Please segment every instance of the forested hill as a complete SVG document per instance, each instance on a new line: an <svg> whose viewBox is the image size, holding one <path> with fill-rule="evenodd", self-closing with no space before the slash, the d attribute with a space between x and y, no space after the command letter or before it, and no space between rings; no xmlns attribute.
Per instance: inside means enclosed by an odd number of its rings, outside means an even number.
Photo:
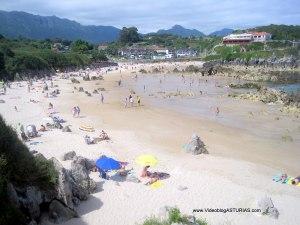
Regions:
<svg viewBox="0 0 300 225"><path fill-rule="evenodd" d="M272 39L277 40L300 40L300 26L298 25L278 25L270 24L272 25L265 26L261 26L249 29L247 30L252 31L264 31L272 34Z"/></svg>
<svg viewBox="0 0 300 225"><path fill-rule="evenodd" d="M111 26L84 26L74 21L66 19L62 19L55 16L41 16L29 14L29 13L13 11L12 12L0 11L0 34L10 38L23 37L31 39L36 39L40 40L49 38L50 39L59 38L63 39L72 40L82 39L88 41L92 43L107 42L111 42L117 40L120 31L118 28Z"/></svg>

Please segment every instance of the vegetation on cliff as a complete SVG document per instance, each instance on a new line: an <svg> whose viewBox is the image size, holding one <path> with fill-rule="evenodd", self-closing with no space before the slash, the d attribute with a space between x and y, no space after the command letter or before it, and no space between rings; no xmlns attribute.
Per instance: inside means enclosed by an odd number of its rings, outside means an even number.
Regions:
<svg viewBox="0 0 300 225"><path fill-rule="evenodd" d="M7 190L7 185L10 183L18 187L36 186L44 190L52 189L56 184L58 175L51 161L47 161L44 157L34 157L18 137L17 134L12 127L7 125L0 114L0 224L23 224L25 217L20 209L10 203Z"/></svg>

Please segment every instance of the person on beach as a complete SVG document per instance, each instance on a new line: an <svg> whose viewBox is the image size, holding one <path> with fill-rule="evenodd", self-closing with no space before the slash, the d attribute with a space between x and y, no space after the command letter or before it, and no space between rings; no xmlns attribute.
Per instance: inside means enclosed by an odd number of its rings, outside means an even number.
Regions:
<svg viewBox="0 0 300 225"><path fill-rule="evenodd" d="M298 185L300 182L300 175L296 177L297 178L292 179L291 183L294 185Z"/></svg>
<svg viewBox="0 0 300 225"><path fill-rule="evenodd" d="M124 108L127 108L128 104L128 98L126 96L124 104Z"/></svg>
<svg viewBox="0 0 300 225"><path fill-rule="evenodd" d="M147 170L151 167L148 165L144 167L142 171L140 176L142 183L146 185L150 185L158 180L159 178L156 173L152 173Z"/></svg>
<svg viewBox="0 0 300 225"><path fill-rule="evenodd" d="M73 117L75 117L77 113L77 108L74 106L72 109L72 113Z"/></svg>
<svg viewBox="0 0 300 225"><path fill-rule="evenodd" d="M220 111L219 108L220 107L216 107L215 113L217 117L218 116Z"/></svg>
<svg viewBox="0 0 300 225"><path fill-rule="evenodd" d="M129 98L129 102L131 107L133 107L133 105L134 101L132 95L130 95Z"/></svg>
<svg viewBox="0 0 300 225"><path fill-rule="evenodd" d="M39 130L37 131L44 132L46 131L46 127L42 124Z"/></svg>
<svg viewBox="0 0 300 225"><path fill-rule="evenodd" d="M14 106L15 111L18 112L18 110L17 106Z"/></svg>
<svg viewBox="0 0 300 225"><path fill-rule="evenodd" d="M76 106L76 112L78 118L80 114L80 110L79 106Z"/></svg>
<svg viewBox="0 0 300 225"><path fill-rule="evenodd" d="M104 101L104 97L102 93L101 94L101 102L103 105Z"/></svg>
<svg viewBox="0 0 300 225"><path fill-rule="evenodd" d="M137 97L137 100L138 106L141 106L141 99L138 95Z"/></svg>

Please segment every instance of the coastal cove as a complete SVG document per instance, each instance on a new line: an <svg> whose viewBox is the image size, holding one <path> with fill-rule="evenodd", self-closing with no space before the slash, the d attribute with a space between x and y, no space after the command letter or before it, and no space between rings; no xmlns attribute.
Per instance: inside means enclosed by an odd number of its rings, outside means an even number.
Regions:
<svg viewBox="0 0 300 225"><path fill-rule="evenodd" d="M295 225L300 218L298 213L300 196L299 187L277 183L272 180L273 176L281 172L296 177L300 170L300 117L281 112L282 104L266 104L262 102L229 97L230 92L244 93L250 91L242 89L236 90L228 86L233 83L245 82L232 77L216 76L203 76L191 73L172 73L175 67L182 70L191 65L202 67L202 62L130 63L98 69L83 70L67 73L58 73L52 78L53 86L61 91L57 97L45 98L43 91L43 81L39 80L33 82L33 89L28 92L26 82L13 82L6 95L0 95L6 103L0 105L0 113L11 126L17 127L19 123L41 125L47 114L50 101L59 116L71 127L72 133L65 133L57 129L46 131L32 141L26 143L30 150L36 150L48 159L55 156L66 169L71 168L71 160L63 161L61 156L70 151L75 151L79 155L94 161L104 154L129 164L138 174L142 168L135 163L136 157L142 154L154 154L158 159L158 163L154 170L168 173L170 177L162 181L163 186L157 189L153 189L140 183L136 184L122 180L111 174L112 179L106 180L101 179L98 172L90 172L90 177L97 183L97 190L76 208L80 217L61 223L66 225L103 224L115 225L120 224L129 225L140 223L152 215L157 215L162 206L178 206L183 213L192 214L194 209L205 208L226 208L230 207L257 208L257 200L265 196L270 196L281 214L277 220L254 213L195 213L196 217L205 218L209 224L278 224ZM209 154L189 155L182 148L196 133L205 144ZM112 140L89 145L84 142L83 135L95 136L104 129ZM79 129L82 125L95 127L96 132L88 133ZM72 107L79 105L81 113L78 117L72 117ZM95 80L84 80L82 74L104 78ZM134 102L132 106L125 100L129 95L133 96ZM160 68L160 72L151 72L156 68ZM138 96L141 100L141 106L137 104ZM42 221L42 224L53 224L48 221ZM71 82L72 78L76 79L79 83Z"/></svg>

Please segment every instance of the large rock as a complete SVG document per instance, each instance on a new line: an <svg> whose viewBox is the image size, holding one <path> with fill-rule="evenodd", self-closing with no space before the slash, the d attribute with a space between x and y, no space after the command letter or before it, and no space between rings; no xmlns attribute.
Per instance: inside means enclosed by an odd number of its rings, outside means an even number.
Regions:
<svg viewBox="0 0 300 225"><path fill-rule="evenodd" d="M29 186L24 189L19 189L18 192L23 194L19 195L19 200L21 207L25 209L29 214L32 219L38 219L40 215L40 205L43 201L42 192L37 188L33 186Z"/></svg>
<svg viewBox="0 0 300 225"><path fill-rule="evenodd" d="M258 206L261 210L261 212L263 215L267 215L276 219L277 219L279 215L279 211L275 207L270 197L264 197L258 201Z"/></svg>
<svg viewBox="0 0 300 225"><path fill-rule="evenodd" d="M69 126L65 126L62 128L62 132L71 132L71 130Z"/></svg>
<svg viewBox="0 0 300 225"><path fill-rule="evenodd" d="M198 136L194 134L190 142L184 146L184 148L187 153L191 153L195 155L200 154L207 154L208 152L205 146L205 145Z"/></svg>
<svg viewBox="0 0 300 225"><path fill-rule="evenodd" d="M81 200L85 200L87 199L89 194L92 193L94 193L97 187L96 183L89 177L89 173L85 166L72 162L71 167L71 175L73 180L72 187L73 195L79 199Z"/></svg>
<svg viewBox="0 0 300 225"><path fill-rule="evenodd" d="M67 207L60 202L56 200L53 200L49 206L49 220L54 223L56 223L56 224L64 222L71 219L75 217L78 217L77 213L73 210Z"/></svg>
<svg viewBox="0 0 300 225"><path fill-rule="evenodd" d="M73 199L72 186L72 180L69 173L61 164L56 158L52 158L53 163L58 173L58 183L56 188L58 193L57 194L57 199L61 201L70 208L74 209L74 205L72 199Z"/></svg>
<svg viewBox="0 0 300 225"><path fill-rule="evenodd" d="M87 171L88 170L89 171L95 167L95 162L81 156L77 156L73 158L73 160L72 164L79 164L85 167Z"/></svg>
<svg viewBox="0 0 300 225"><path fill-rule="evenodd" d="M63 155L63 159L64 161L67 160L71 160L76 156L76 152L75 151L72 151L68 152Z"/></svg>
<svg viewBox="0 0 300 225"><path fill-rule="evenodd" d="M8 183L7 188L7 194L9 202L18 208L20 205L17 193L14 187L11 183Z"/></svg>

